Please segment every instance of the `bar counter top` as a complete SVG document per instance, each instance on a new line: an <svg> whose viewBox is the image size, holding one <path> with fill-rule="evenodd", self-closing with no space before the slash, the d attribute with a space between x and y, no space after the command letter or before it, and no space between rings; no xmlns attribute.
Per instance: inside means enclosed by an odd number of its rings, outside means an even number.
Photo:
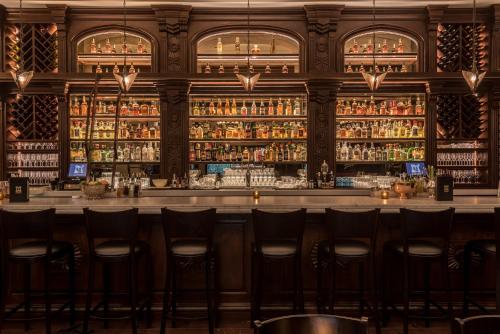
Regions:
<svg viewBox="0 0 500 334"><path fill-rule="evenodd" d="M89 200L85 198L57 197L32 197L29 202L21 203L11 203L7 200L0 201L0 207L7 210L26 211L50 208L55 208L58 214L81 214L83 208L87 207L99 210L116 210L137 207L141 214L159 214L161 208L166 207L176 210L198 210L206 208L216 208L218 213L231 214L249 214L253 208L265 210L292 210L305 207L309 213L323 213L325 208L333 208L347 210L381 208L382 213L397 213L403 207L418 210L444 209L450 207L456 208L456 213L493 213L494 207L500 207L500 198L493 196L455 196L453 201L438 201L427 198L417 198L407 199L391 198L387 200L366 196L344 196L308 195L304 194L298 195L275 195L263 195L257 200L250 196L231 196L227 195L211 196L181 196L126 198L106 198L98 200Z"/></svg>

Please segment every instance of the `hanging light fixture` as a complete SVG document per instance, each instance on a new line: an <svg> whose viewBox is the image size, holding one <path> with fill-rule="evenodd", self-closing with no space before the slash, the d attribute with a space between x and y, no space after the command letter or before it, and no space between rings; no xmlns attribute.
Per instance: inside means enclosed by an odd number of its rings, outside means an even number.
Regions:
<svg viewBox="0 0 500 334"><path fill-rule="evenodd" d="M24 66L24 59L23 42L24 38L23 33L24 32L23 25L23 11L22 0L19 1L20 7L20 48L19 46L20 52L20 61L18 66L16 70L10 72L16 85L20 91L17 97L21 97L24 91L30 82L33 77L34 73L33 71L25 71Z"/></svg>
<svg viewBox="0 0 500 334"><path fill-rule="evenodd" d="M379 87L385 78L388 72L380 73L376 73L376 67L375 48L376 38L375 40L376 35L375 28L375 0L373 0L373 6L372 10L373 18L372 27L373 25L373 46L372 50L373 54L373 60L372 73L365 71L362 72L362 76L367 83L371 91L376 91Z"/></svg>
<svg viewBox="0 0 500 334"><path fill-rule="evenodd" d="M126 47L127 43L127 37L126 33L127 27L126 0L123 0L124 18L124 33L123 31L124 46L123 51L125 52L124 57L124 62L123 69L122 73L114 73L114 76L119 85L122 92L127 93L132 86L138 74L137 72L133 71L127 71L127 60L128 48Z"/></svg>
<svg viewBox="0 0 500 334"><path fill-rule="evenodd" d="M480 72L477 67L476 48L477 41L476 36L476 0L473 0L473 34L472 38L473 42L473 56L472 67L471 71L462 70L462 74L464 78L472 93L472 94L476 94L477 89L484 78L487 72Z"/></svg>
<svg viewBox="0 0 500 334"><path fill-rule="evenodd" d="M258 81L260 77L260 73L253 74L250 70L250 0L247 0L247 29L248 27L247 34L247 67L248 71L247 75L240 74L236 74L236 76L242 85L245 90L249 92L253 90Z"/></svg>

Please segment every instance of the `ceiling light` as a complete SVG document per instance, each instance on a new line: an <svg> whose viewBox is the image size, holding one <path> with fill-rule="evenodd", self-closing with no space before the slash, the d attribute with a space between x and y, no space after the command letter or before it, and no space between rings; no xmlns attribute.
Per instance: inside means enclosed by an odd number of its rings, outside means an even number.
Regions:
<svg viewBox="0 0 500 334"><path fill-rule="evenodd" d="M471 71L462 70L462 74L465 80L471 91L471 93L475 95L477 93L477 89L486 75L486 71L480 72L477 67L476 50L477 39L476 36L476 0L473 0L473 56L472 67Z"/></svg>
<svg viewBox="0 0 500 334"><path fill-rule="evenodd" d="M23 40L23 11L22 0L19 1L20 13L20 44L19 48L20 52L20 61L19 65L15 71L11 71L12 77L16 85L20 91L17 98L21 97L27 87L32 79L34 75L34 71L24 71L24 63Z"/></svg>
<svg viewBox="0 0 500 334"><path fill-rule="evenodd" d="M118 73L113 73L115 79L118 83L120 88L123 93L127 93L132 86L139 72L133 72L129 71L128 74L126 69L127 61L127 52L125 52L124 57L124 61L123 72L121 75ZM126 35L127 25L126 1L127 0L123 0L124 20L124 32L123 30L124 45L128 44L127 43Z"/></svg>
<svg viewBox="0 0 500 334"><path fill-rule="evenodd" d="M247 68L248 74L246 75L241 74L237 73L236 76L242 85L244 89L248 92L252 91L256 85L260 77L260 73L253 74L253 71L251 71L250 58L250 0L247 0L247 29L248 27L247 34Z"/></svg>
<svg viewBox="0 0 500 334"><path fill-rule="evenodd" d="M372 50L373 60L372 73L365 71L361 72L363 77L371 91L376 91L379 87L385 78L388 72L381 73L377 73L376 70L375 48L374 46ZM373 17L372 25L373 33L373 45L375 46L376 43L375 18L375 8L376 10L375 0L373 0L373 5L372 9Z"/></svg>

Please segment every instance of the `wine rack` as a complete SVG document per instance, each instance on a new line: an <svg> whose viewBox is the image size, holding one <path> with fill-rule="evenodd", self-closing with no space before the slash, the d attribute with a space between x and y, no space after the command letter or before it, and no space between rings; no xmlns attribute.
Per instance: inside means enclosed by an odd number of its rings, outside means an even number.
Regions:
<svg viewBox="0 0 500 334"><path fill-rule="evenodd" d="M488 113L488 101L486 96L462 95L441 95L436 98L437 121L437 173L441 175L450 175L454 177L455 183L458 187L470 187L485 186L490 183L489 170Z"/></svg>
<svg viewBox="0 0 500 334"><path fill-rule="evenodd" d="M354 175L360 171L384 175L386 170L404 171L403 167L406 162L424 162L426 158L426 140L427 136L426 123L426 99L424 94L410 94L402 95L379 93L374 95L362 94L341 95L337 101L335 120L336 164L337 175Z"/></svg>
<svg viewBox="0 0 500 334"><path fill-rule="evenodd" d="M27 70L32 70L36 72L42 72L55 73L58 69L58 55L57 32L55 24L22 24L23 33L22 50L21 49L21 43L20 39L21 35L21 25L10 25L6 27L5 39L6 55L5 64L6 62L6 70L16 70L19 65L21 57L21 50L24 58L24 68Z"/></svg>
<svg viewBox="0 0 500 334"><path fill-rule="evenodd" d="M44 185L59 176L59 156L58 101L57 96L47 95L36 95L34 96L24 96L18 99L12 97L8 99L6 111L7 167L7 176L22 176L29 177L31 185Z"/></svg>
<svg viewBox="0 0 500 334"><path fill-rule="evenodd" d="M259 165L274 166L280 173L295 175L299 169L305 169L307 165L307 98L304 94L294 95L281 94L283 95L223 95L219 97L210 95L190 95L189 140L189 162L192 169L197 169L204 173L219 166L232 165Z"/></svg>
<svg viewBox="0 0 500 334"><path fill-rule="evenodd" d="M473 59L473 28L471 24L441 24L438 29L437 46L437 63L438 71L443 72L455 72L463 70L471 70ZM476 25L476 56L478 69L482 71L486 71L488 66L487 62L488 56L487 52L488 48L488 36L486 26L482 24Z"/></svg>

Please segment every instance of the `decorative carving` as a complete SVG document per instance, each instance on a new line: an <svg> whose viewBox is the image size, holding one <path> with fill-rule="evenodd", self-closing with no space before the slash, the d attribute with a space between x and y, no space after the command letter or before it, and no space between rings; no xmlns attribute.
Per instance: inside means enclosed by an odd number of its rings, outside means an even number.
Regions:
<svg viewBox="0 0 500 334"><path fill-rule="evenodd" d="M161 32L165 33L165 38L167 42L167 64L166 68L168 72L180 72L187 71L187 33L191 6L175 5L169 6L153 6Z"/></svg>
<svg viewBox="0 0 500 334"><path fill-rule="evenodd" d="M184 174L186 168L185 164L187 160L187 150L185 150L185 141L187 137L187 127L185 130L185 125L187 121L188 110L187 99L187 95L189 84L187 80L168 80L158 85L161 101L166 104L166 108L162 108L163 119L162 120L162 132L166 134L163 139L162 147L164 147L162 158L163 162L162 167L162 173L166 177L171 177L174 173L179 176Z"/></svg>
<svg viewBox="0 0 500 334"><path fill-rule="evenodd" d="M336 39L334 39L340 15L344 7L342 6L332 6L313 5L309 6L304 6L308 22L309 38L309 50L310 67L312 71L321 72L329 71L334 63L333 54L330 50L335 50L334 44ZM333 57L329 57L331 53Z"/></svg>
<svg viewBox="0 0 500 334"><path fill-rule="evenodd" d="M309 136L310 140L308 144L309 152L310 153L308 170L313 173L319 170L321 163L325 160L330 166L334 166L333 155L333 137L331 133L332 129L333 113L337 94L340 84L335 82L329 82L325 80L310 81L308 85L310 94L309 97L309 110L311 129Z"/></svg>

